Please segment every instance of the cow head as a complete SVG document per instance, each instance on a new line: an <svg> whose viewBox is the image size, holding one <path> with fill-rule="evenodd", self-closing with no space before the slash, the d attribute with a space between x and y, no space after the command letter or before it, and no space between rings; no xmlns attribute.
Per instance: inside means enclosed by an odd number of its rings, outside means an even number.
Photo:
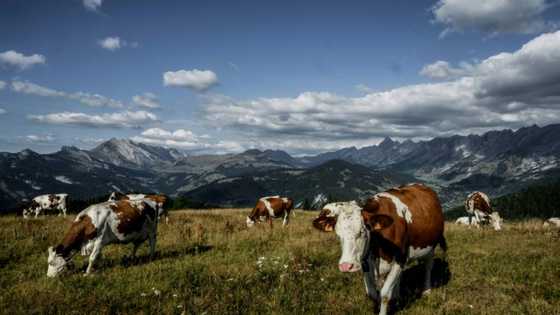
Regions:
<svg viewBox="0 0 560 315"><path fill-rule="evenodd" d="M108 201L116 201L121 200L126 197L126 195L120 192L116 191L110 194Z"/></svg>
<svg viewBox="0 0 560 315"><path fill-rule="evenodd" d="M334 230L340 240L342 250L342 254L339 261L339 270L343 272L355 272L361 270L361 263L367 249L366 247L368 242L369 235L364 224L361 214L361 207L354 201L342 202L330 203L324 206L320 214L313 222L314 227L323 231L329 232Z"/></svg>
<svg viewBox="0 0 560 315"><path fill-rule="evenodd" d="M247 227L251 227L254 226L255 222L256 221L252 219L248 216L247 215L246 222Z"/></svg>
<svg viewBox="0 0 560 315"><path fill-rule="evenodd" d="M67 266L67 260L60 254L59 254L52 246L48 248L48 264L47 277L55 277L59 275L61 273L66 270Z"/></svg>
<svg viewBox="0 0 560 315"><path fill-rule="evenodd" d="M503 220L500 216L498 212L493 212L489 215L488 215L490 222L495 230L497 231L501 230L501 224Z"/></svg>

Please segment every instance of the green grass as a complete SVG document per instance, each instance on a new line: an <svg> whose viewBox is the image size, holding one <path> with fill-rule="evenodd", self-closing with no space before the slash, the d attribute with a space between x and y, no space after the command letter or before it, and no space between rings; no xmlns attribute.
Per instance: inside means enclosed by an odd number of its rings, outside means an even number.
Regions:
<svg viewBox="0 0 560 315"><path fill-rule="evenodd" d="M57 279L47 279L47 247L60 241L72 218L49 217L28 221L11 216L0 217L0 314L81 314L85 313L170 314L363 314L372 312L373 303L366 298L361 274L343 274L336 270L340 252L338 240L333 233L322 233L313 229L310 223L315 213L298 212L288 228L283 228L277 220L272 231L264 224L248 231L243 224L247 210L180 211L172 213L170 225L161 224L158 235L157 258L151 263L147 258L147 244L140 248L138 261L130 262L125 257L129 255L132 245L112 245L104 248L103 256L93 276L83 277L87 260L78 256L74 257L75 268ZM469 229L448 223L446 229L449 250L445 259L439 249L434 271L436 287L428 296L419 297L424 269L414 263L405 272L401 289L402 299L393 307L401 314L560 314L560 236L559 231L543 229L540 221L506 224L503 231Z"/></svg>

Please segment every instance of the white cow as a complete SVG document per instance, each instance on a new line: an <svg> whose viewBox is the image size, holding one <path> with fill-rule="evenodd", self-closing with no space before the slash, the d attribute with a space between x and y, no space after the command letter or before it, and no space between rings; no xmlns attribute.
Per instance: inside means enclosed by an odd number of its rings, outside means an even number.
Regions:
<svg viewBox="0 0 560 315"><path fill-rule="evenodd" d="M548 219L543 223L543 227L550 227L548 226L556 227L560 227L560 218L556 217L552 217Z"/></svg>
<svg viewBox="0 0 560 315"><path fill-rule="evenodd" d="M460 217L454 222L457 224L470 226L479 224L480 222L475 218L477 217L463 216L465 217Z"/></svg>
<svg viewBox="0 0 560 315"><path fill-rule="evenodd" d="M23 217L27 219L30 215L34 214L36 219L43 211L55 209L59 211L59 216L61 215L66 216L67 206L67 202L68 194L63 193L61 194L49 194L37 196L33 198L29 206L23 210Z"/></svg>
<svg viewBox="0 0 560 315"><path fill-rule="evenodd" d="M498 212L494 211L493 210L490 204L490 199L485 193L476 191L468 195L465 201L465 209L468 215L472 217L473 215L475 220L471 221L478 228L480 228L480 224L489 222L493 227L496 231L501 230L501 224L503 220L500 216Z"/></svg>
<svg viewBox="0 0 560 315"><path fill-rule="evenodd" d="M68 263L76 252L81 251L82 255L89 255L89 263L85 274L90 274L103 246L114 243L133 243L132 257L134 257L139 246L148 238L150 249L150 258L154 257L157 233L157 213L155 201L144 200L128 200L110 201L90 206L78 214L76 218L60 244L55 247L48 247L48 264L47 277L55 277L66 269Z"/></svg>

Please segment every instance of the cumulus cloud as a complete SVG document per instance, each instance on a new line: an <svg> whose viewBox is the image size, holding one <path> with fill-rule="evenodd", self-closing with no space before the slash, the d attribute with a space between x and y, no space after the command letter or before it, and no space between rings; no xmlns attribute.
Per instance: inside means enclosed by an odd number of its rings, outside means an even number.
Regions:
<svg viewBox="0 0 560 315"><path fill-rule="evenodd" d="M473 69L472 65L466 62L461 62L458 67L452 67L448 62L444 61L437 61L433 63L425 66L421 69L420 74L427 77L435 79L451 79L460 77L465 76L471 73Z"/></svg>
<svg viewBox="0 0 560 315"><path fill-rule="evenodd" d="M238 142L232 141L219 141L211 142L208 136L199 136L193 133L192 131L184 129L179 129L172 131L159 128L151 128L144 130L140 135L131 138L133 141L156 145L179 148L190 151L203 152L223 153L238 152L245 150Z"/></svg>
<svg viewBox="0 0 560 315"><path fill-rule="evenodd" d="M516 51L500 53L479 62L452 67L447 63L439 63L442 74L427 66L424 74L449 79L443 82L410 85L383 91L371 92L359 97L348 97L326 92L305 92L293 97L238 100L223 96L206 96L202 117L213 126L232 131L247 139L253 138L270 143L290 143L292 147L307 143L321 143L326 139L343 144L349 144L358 139L377 141L381 137L388 136L404 139L415 139L454 134L478 133L497 128L515 128L535 123L546 124L560 121L560 57L560 31L541 35L528 42Z"/></svg>
<svg viewBox="0 0 560 315"><path fill-rule="evenodd" d="M102 3L102 0L83 0L83 4L87 10L96 11L101 7Z"/></svg>
<svg viewBox="0 0 560 315"><path fill-rule="evenodd" d="M98 40L98 45L103 48L110 51L115 51L124 47L130 47L134 48L138 47L139 44L136 42L130 42L123 40L119 37L118 36L115 36L111 37L107 37L103 39Z"/></svg>
<svg viewBox="0 0 560 315"><path fill-rule="evenodd" d="M21 70L25 70L30 68L35 65L39 64L43 64L46 62L46 58L43 55L37 54L26 56L24 54L17 52L13 50L9 50L2 53L0 53L0 64L7 66L15 67Z"/></svg>
<svg viewBox="0 0 560 315"><path fill-rule="evenodd" d="M155 114L145 111L122 111L124 112L98 114L92 115L84 113L74 112L68 112L54 113L43 115L29 115L27 119L42 123L60 125L73 125L93 127L126 128L138 128L158 120Z"/></svg>
<svg viewBox="0 0 560 315"><path fill-rule="evenodd" d="M132 101L139 106L154 109L156 108L160 108L161 106L157 97L155 94L147 92L141 95L137 95L133 96Z"/></svg>
<svg viewBox="0 0 560 315"><path fill-rule="evenodd" d="M442 37L452 32L459 32L469 30L477 30L491 35L492 36L503 33L519 33L528 34L541 32L556 26L555 23L543 20L542 14L551 6L546 0L518 0L514 1L498 0L488 0L481 2L466 0L441 0L431 9L434 16L434 22L442 24L447 28L441 33Z"/></svg>
<svg viewBox="0 0 560 315"><path fill-rule="evenodd" d="M188 70L168 71L163 74L164 86L183 87L193 89L197 91L204 91L212 86L217 84L218 80L217 76L213 71L207 70L201 70L196 69L192 70Z"/></svg>
<svg viewBox="0 0 560 315"><path fill-rule="evenodd" d="M47 97L57 97L66 99L76 101L85 105L96 107L100 107L103 106L117 108L123 107L122 102L101 95L84 92L78 92L70 93L49 88L27 81L12 81L11 87L14 92L31 95Z"/></svg>

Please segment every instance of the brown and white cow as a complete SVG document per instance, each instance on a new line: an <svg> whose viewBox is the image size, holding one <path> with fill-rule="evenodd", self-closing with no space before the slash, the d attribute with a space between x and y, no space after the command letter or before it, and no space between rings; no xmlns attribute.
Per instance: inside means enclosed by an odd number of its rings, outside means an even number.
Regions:
<svg viewBox="0 0 560 315"><path fill-rule="evenodd" d="M362 270L368 296L380 304L380 314L386 314L389 302L394 292L398 293L398 286L403 268L410 259L421 259L425 261L425 293L431 290L431 273L434 251L438 244L446 251L446 245L444 235L444 219L439 199L433 190L421 184L410 184L379 193L368 199L364 206L358 205L355 201L331 203L325 206L319 216L313 222L314 226L323 231L335 231L341 241L342 253L338 266L340 272L354 272Z"/></svg>
<svg viewBox="0 0 560 315"><path fill-rule="evenodd" d="M114 243L133 243L132 257L134 257L139 246L148 238L150 249L150 258L154 257L157 233L157 212L155 203L149 200L143 199L141 200L130 200L110 201L90 206L78 214L60 244L55 247L48 247L48 277L55 277L66 269L68 263L77 251L81 251L82 255L89 255L89 263L85 274L90 274L95 263L102 250L103 246Z"/></svg>
<svg viewBox="0 0 560 315"><path fill-rule="evenodd" d="M465 209L469 216L474 216L473 224L478 228L480 228L479 222L483 223L490 222L496 231L501 230L501 222L503 221L498 212L494 211L493 210L490 204L490 199L485 193L476 191L468 195L465 201Z"/></svg>
<svg viewBox="0 0 560 315"><path fill-rule="evenodd" d="M34 214L36 219L42 212L44 212L47 210L51 210L55 209L59 211L59 216L61 215L66 216L68 194L63 193L61 194L52 194L40 195L33 198L28 206L23 211L23 217L27 219L30 215Z"/></svg>
<svg viewBox="0 0 560 315"><path fill-rule="evenodd" d="M283 217L283 226L285 226L289 223L289 219L290 213L293 208L293 200L289 198L277 196L270 196L268 197L263 197L258 200L257 203L246 220L247 227L251 227L258 221L263 221L267 220L272 228L272 219L275 218Z"/></svg>
<svg viewBox="0 0 560 315"><path fill-rule="evenodd" d="M167 209L164 208L164 205L167 200L167 196L160 194L125 194L118 192L112 192L109 197L108 201L127 200L136 200L147 199L151 200L156 203L158 212L158 217L160 220L162 216L165 216L165 220L166 224L169 223L169 215Z"/></svg>

